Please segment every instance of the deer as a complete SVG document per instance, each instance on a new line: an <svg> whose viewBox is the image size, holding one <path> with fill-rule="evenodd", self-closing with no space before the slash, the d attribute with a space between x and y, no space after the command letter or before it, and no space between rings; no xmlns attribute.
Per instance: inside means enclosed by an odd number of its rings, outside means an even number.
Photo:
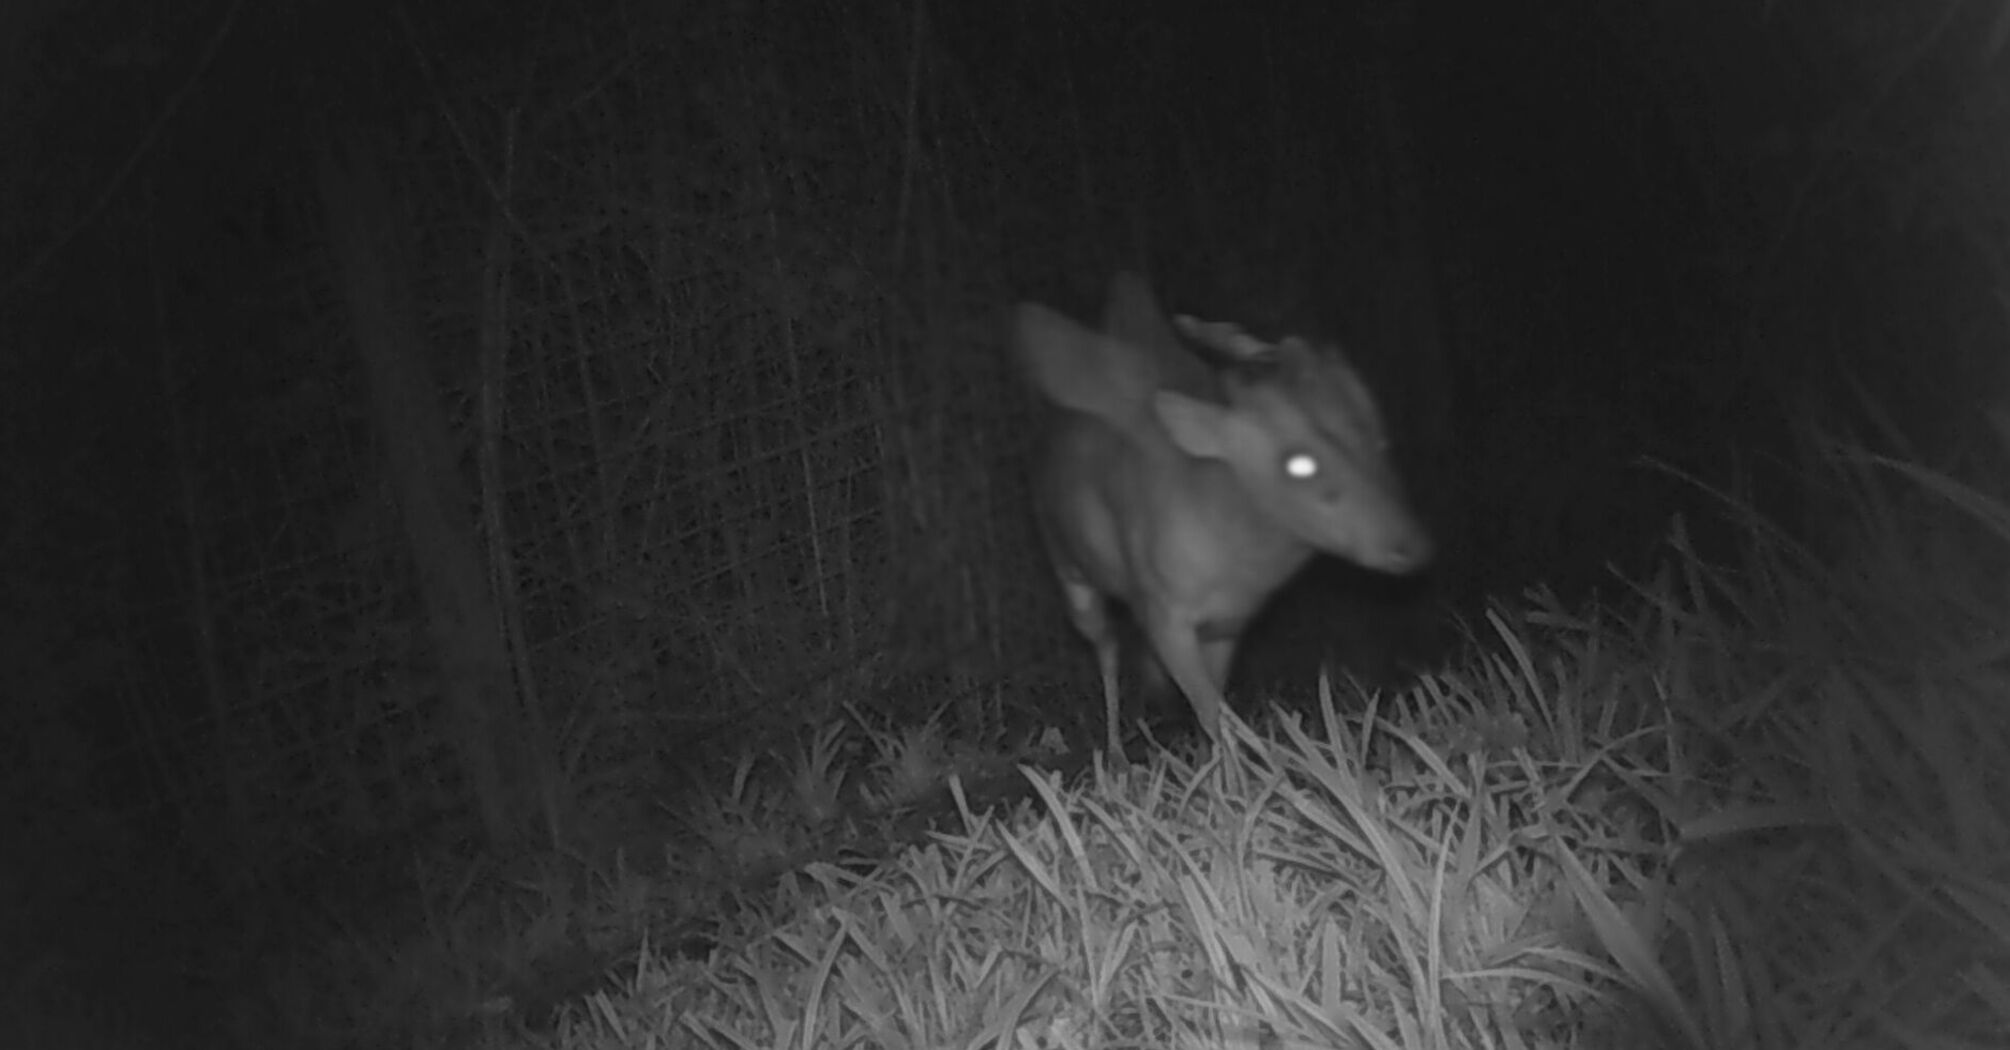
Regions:
<svg viewBox="0 0 2010 1050"><path fill-rule="evenodd" d="M1108 756L1123 764L1118 678L1121 657L1114 606L1128 609L1157 661L1145 664L1149 676L1169 675L1216 747L1223 740L1224 691L1235 651L1252 618L1290 578L1321 552L1381 573L1406 574L1422 570L1433 558L1433 540L1412 506L1390 457L1390 442L1374 395L1338 349L1294 336L1266 342L1232 323L1165 316L1144 276L1120 270L1111 282L1099 330L1038 303L1021 303L1014 312L1010 344L1029 385L1055 409L1032 470L1031 493L1039 534L1074 628L1094 648L1103 692Z"/></svg>

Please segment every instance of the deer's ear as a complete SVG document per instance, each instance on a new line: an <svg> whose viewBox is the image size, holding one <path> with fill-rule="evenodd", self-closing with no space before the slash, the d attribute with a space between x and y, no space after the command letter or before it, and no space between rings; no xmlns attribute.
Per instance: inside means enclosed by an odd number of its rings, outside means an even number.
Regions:
<svg viewBox="0 0 2010 1050"><path fill-rule="evenodd" d="M1118 423L1134 418L1156 381L1150 358L1138 348L1089 329L1042 305L1024 304L1016 311L1012 341L1014 353L1036 391L1056 405Z"/></svg>

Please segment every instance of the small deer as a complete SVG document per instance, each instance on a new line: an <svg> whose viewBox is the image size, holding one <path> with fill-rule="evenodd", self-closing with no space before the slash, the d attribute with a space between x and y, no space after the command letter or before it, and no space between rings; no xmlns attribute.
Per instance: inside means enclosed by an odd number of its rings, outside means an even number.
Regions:
<svg viewBox="0 0 2010 1050"><path fill-rule="evenodd" d="M1432 559L1433 543L1410 506L1388 454L1388 441L1373 395L1339 353L1295 337L1267 343L1231 324L1165 318L1144 277L1120 271L1112 282L1100 332L1037 303L1018 306L1011 344L1034 389L1060 410L1034 468L1033 495L1040 530L1074 626L1094 647L1102 680L1109 754L1120 763L1118 645L1110 605L1119 601L1131 611L1159 662L1191 704L1200 724L1217 744L1222 740L1223 689L1237 644L1251 619L1274 593L1318 551L1336 555L1369 569L1398 574L1419 570Z"/></svg>

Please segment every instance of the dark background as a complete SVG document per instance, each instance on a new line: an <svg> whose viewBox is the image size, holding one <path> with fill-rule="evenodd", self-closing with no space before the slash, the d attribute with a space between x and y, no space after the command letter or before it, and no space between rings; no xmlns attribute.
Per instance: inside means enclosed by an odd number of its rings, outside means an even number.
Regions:
<svg viewBox="0 0 2010 1050"><path fill-rule="evenodd" d="M1388 3L622 4L149 3L37 0L0 13L0 507L7 604L7 852L19 858L9 912L91 915L60 935L149 974L194 941L257 945L290 937L296 913L368 909L408 891L379 885L414 850L511 851L552 822L471 787L417 582L426 570L386 479L403 449L372 410L317 170L365 142L400 232L396 289L414 305L408 356L434 385L465 525L501 504L521 541L509 650L558 725L616 663L654 684L599 711L677 713L620 763L771 735L689 714L724 707L793 730L850 701L904 717L946 697L990 696L1020 725L1053 715L1037 689L1086 682L1087 658L1063 631L1014 495L1033 417L1003 362L997 320L1022 298L1090 314L1112 269L1146 268L1174 308L1340 340L1380 392L1404 470L1445 551L1428 581L1396 587L1323 564L1288 593L1247 671L1330 657L1400 675L1446 652L1452 615L1538 583L1578 596L1653 567L1676 522L1706 555L1736 555L1726 495L1820 548L1824 505L1804 480L1817 433L1847 434L1924 462L1961 463L2002 385L2003 72L1997 12L1981 3ZM764 428L857 464L840 499L857 526L835 554L753 468L701 498L678 486L584 510L563 498L573 467L611 462L603 445L531 437L593 398L529 400L576 360L608 377L610 417L644 419L652 382L684 399L638 455L680 479L767 460L739 442ZM608 579L645 579L711 625L685 658L665 651L666 628L623 626ZM785 398L764 394L781 335L800 341ZM805 589L833 579L844 598L801 621ZM579 517L601 525L590 555L557 538ZM501 434L500 472L482 476L482 434ZM482 390L503 390L502 427L483 423ZM58 935L24 917L18 944ZM846 445L849 419L882 438Z"/></svg>

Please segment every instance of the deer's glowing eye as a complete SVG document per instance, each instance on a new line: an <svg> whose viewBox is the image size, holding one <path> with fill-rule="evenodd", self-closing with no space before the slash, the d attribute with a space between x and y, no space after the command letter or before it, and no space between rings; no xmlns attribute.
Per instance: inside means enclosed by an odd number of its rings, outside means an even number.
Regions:
<svg viewBox="0 0 2010 1050"><path fill-rule="evenodd" d="M1299 452L1288 455L1283 462L1284 471L1288 477L1298 480L1308 480L1319 474L1319 464L1317 459L1308 453Z"/></svg>

